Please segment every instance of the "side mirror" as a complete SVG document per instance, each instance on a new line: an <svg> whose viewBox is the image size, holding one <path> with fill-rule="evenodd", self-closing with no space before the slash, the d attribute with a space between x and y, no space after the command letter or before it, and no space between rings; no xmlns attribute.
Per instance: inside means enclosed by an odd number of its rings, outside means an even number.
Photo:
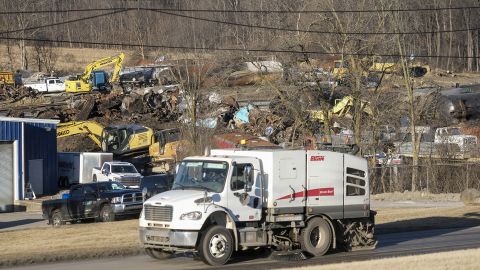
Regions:
<svg viewBox="0 0 480 270"><path fill-rule="evenodd" d="M254 179L253 167L250 165L246 165L244 168L243 177L244 175L245 188L245 192L249 192L253 189L252 188L254 182L253 177Z"/></svg>
<svg viewBox="0 0 480 270"><path fill-rule="evenodd" d="M101 172L103 173L101 174L108 175L108 171L105 169L104 168Z"/></svg>

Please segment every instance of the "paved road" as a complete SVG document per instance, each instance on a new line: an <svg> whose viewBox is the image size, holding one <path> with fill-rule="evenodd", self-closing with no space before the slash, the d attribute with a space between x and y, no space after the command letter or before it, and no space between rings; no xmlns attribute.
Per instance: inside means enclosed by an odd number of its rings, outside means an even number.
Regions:
<svg viewBox="0 0 480 270"><path fill-rule="evenodd" d="M281 267L293 267L307 265L335 263L337 262L362 260L385 257L437 252L474 248L480 248L480 226L475 227L452 229L433 230L402 233L386 234L378 236L379 243L376 250L370 251L344 252L340 252L313 259L298 261L280 261L270 259L267 254L259 258L258 254L255 256L251 255L247 256L242 259L237 259L232 263L221 268L223 269L240 269L244 270L247 266L249 270L262 269L275 269ZM37 269L60 270L66 269L73 270L98 269L107 269L126 270L134 269L138 270L179 269L206 269L211 268L196 260L186 255L164 261L156 261L145 255L134 256L121 258L112 258L74 262L69 262L35 265L31 266L12 268L16 270L33 270Z"/></svg>

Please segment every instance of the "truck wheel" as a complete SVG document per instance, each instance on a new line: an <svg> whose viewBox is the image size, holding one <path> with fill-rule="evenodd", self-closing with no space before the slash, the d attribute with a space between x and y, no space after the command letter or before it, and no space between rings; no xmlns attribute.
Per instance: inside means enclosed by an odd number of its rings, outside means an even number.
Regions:
<svg viewBox="0 0 480 270"><path fill-rule="evenodd" d="M97 176L95 175L93 175L93 179L92 180L93 182L97 182Z"/></svg>
<svg viewBox="0 0 480 270"><path fill-rule="evenodd" d="M171 255L171 253L165 252L160 249L146 248L145 247L145 251L147 255L154 259L161 260L168 259Z"/></svg>
<svg viewBox="0 0 480 270"><path fill-rule="evenodd" d="M111 222L115 220L115 215L110 205L106 204L101 208L100 215L100 220L103 222Z"/></svg>
<svg viewBox="0 0 480 270"><path fill-rule="evenodd" d="M233 239L231 234L229 230L221 226L217 225L208 228L204 234L202 234L198 249L201 259L206 263L213 266L218 265L224 265L230 258L234 249L233 244Z"/></svg>
<svg viewBox="0 0 480 270"><path fill-rule="evenodd" d="M301 230L300 237L300 245L302 250L312 256L321 256L325 254L330 248L332 241L332 231L329 224L325 219L321 218L313 218L308 222L306 227Z"/></svg>
<svg viewBox="0 0 480 270"><path fill-rule="evenodd" d="M53 215L52 213L51 223L53 227L57 228L65 224L65 221L63 221L62 216L60 210L54 210Z"/></svg>

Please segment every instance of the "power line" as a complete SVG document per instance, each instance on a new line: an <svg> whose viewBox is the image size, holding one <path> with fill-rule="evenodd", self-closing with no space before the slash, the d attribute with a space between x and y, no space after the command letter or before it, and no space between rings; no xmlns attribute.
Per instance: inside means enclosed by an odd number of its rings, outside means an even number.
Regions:
<svg viewBox="0 0 480 270"><path fill-rule="evenodd" d="M320 34L325 34L336 35L340 34L349 35L395 35L399 34L406 35L420 35L424 34L447 33L464 32L469 31L480 30L480 28L459 29L447 30L432 31L400 32L345 32L333 31L311 30L300 29L284 28L269 26L256 25L239 23L217 20L212 19L204 18L181 14L168 12L157 10L150 10L159 13L189 19L209 22L229 25L236 26L269 30L289 32L311 33Z"/></svg>
<svg viewBox="0 0 480 270"><path fill-rule="evenodd" d="M7 40L40 42L55 43L72 44L87 45L106 46L129 47L139 47L157 49L166 49L189 50L218 51L247 52L279 53L296 54L330 55L359 56L398 57L410 57L410 55L390 54L357 53L341 52L330 52L308 51L289 50L281 49L267 49L249 48L245 49L239 48L204 47L184 46L157 45L145 44L122 43L104 42L80 41L58 40L49 39L29 38L5 37L0 37L0 40ZM440 58L463 59L476 59L479 57L463 56L451 56L441 55L437 56L427 55L415 55L416 58Z"/></svg>
<svg viewBox="0 0 480 270"><path fill-rule="evenodd" d="M66 21L30 27L23 29L19 29L2 32L0 32L0 35L33 30L67 24L75 22L88 20L134 10L153 11L158 13L187 19L203 21L214 23L236 26L258 29L288 32L299 33L297 32L304 33L322 34L335 35L395 35L399 34L404 35L420 35L425 34L448 33L462 32L480 30L480 28L459 29L431 31L389 32L349 32L329 31L313 30L297 29L266 26L231 22L198 17L181 14L162 11L155 9L122 8L124 9L116 9L111 12Z"/></svg>
<svg viewBox="0 0 480 270"><path fill-rule="evenodd" d="M289 14L309 14L348 13L346 14L355 13L387 13L410 12L442 11L449 10L464 10L479 9L480 6L467 6L463 7L449 7L427 8L405 9L377 9L355 10L229 10L207 9L192 9L174 8L176 9L168 8L148 8L140 7L118 8L102 8L80 9L69 9L47 10L38 10L16 11L0 11L0 15L32 14L41 13L57 13L80 12L103 11L108 11L126 9L134 9L159 11L172 12L185 12L208 13L256 13Z"/></svg>
<svg viewBox="0 0 480 270"><path fill-rule="evenodd" d="M128 11L129 10L122 9L124 10L117 10L112 12L94 15L92 16L85 17L59 22L48 24L38 26L34 26L25 28L0 32L0 35L8 34L26 31L35 30L43 28L56 26L66 24L82 21L89 20L102 17L116 14Z"/></svg>
<svg viewBox="0 0 480 270"><path fill-rule="evenodd" d="M49 10L38 10L18 11L0 11L0 15L9 15L28 14L34 14L55 13L60 13L81 12L90 12L107 11L124 10L130 8L92 8L90 9L69 9Z"/></svg>

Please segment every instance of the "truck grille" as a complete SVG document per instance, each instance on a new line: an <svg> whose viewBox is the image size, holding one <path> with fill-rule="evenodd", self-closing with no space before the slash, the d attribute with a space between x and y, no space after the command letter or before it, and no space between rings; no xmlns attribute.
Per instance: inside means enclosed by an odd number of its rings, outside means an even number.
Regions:
<svg viewBox="0 0 480 270"><path fill-rule="evenodd" d="M143 202L143 197L142 193L138 192L139 193L135 193L127 194L123 195L123 203L139 202Z"/></svg>
<svg viewBox="0 0 480 270"><path fill-rule="evenodd" d="M144 209L145 219L148 220L155 221L170 222L172 219L173 207L171 206L158 206L150 205L146 204L145 206L144 204Z"/></svg>
<svg viewBox="0 0 480 270"><path fill-rule="evenodd" d="M139 186L140 184L140 178L136 177L124 177L126 178L121 178L120 182L124 185L127 186Z"/></svg>

